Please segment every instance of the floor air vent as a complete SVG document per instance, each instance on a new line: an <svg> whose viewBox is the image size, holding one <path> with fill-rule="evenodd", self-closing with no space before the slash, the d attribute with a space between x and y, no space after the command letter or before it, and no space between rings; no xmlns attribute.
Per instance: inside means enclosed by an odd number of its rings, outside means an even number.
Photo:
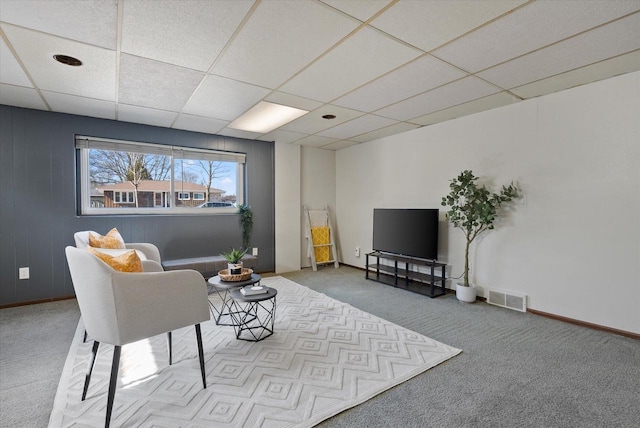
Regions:
<svg viewBox="0 0 640 428"><path fill-rule="evenodd" d="M491 304L523 312L526 312L526 295L501 290L489 289L488 297L486 301Z"/></svg>

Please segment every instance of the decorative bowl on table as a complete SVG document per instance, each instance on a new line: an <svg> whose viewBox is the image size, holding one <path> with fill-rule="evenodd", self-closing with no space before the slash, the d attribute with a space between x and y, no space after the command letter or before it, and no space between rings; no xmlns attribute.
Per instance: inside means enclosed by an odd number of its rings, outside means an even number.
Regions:
<svg viewBox="0 0 640 428"><path fill-rule="evenodd" d="M243 281L250 279L253 272L253 270L248 268L243 268L240 274L230 274L228 269L219 270L218 275L222 281L234 282Z"/></svg>

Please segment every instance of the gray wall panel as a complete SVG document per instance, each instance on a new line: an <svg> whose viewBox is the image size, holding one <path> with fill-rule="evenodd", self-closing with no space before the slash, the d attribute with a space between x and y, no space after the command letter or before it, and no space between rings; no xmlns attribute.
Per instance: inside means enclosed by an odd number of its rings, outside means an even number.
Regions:
<svg viewBox="0 0 640 428"><path fill-rule="evenodd" d="M211 148L247 153L247 200L254 212L254 229L251 244L260 248L258 272L266 272L275 270L274 187L273 143L269 143L85 117L18 108L0 105L0 202L0 305L4 305L57 298L74 295L64 254L64 246L74 244L73 232L90 229L103 233L116 226L127 242L151 242L157 245L164 259L216 255L243 244L237 215L179 216L77 216L74 135L80 135L200 148ZM17 269L21 266L30 266L31 279L19 281Z"/></svg>

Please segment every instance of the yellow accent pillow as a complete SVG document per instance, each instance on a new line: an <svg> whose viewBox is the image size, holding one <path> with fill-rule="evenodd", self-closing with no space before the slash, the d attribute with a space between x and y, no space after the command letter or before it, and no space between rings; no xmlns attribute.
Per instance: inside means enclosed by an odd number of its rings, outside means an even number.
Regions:
<svg viewBox="0 0 640 428"><path fill-rule="evenodd" d="M330 232L329 227L315 227L311 229L312 241L314 245L321 245L330 244ZM314 247L314 253L317 264L318 263L326 262L330 260L330 246L328 245L326 246L318 247Z"/></svg>
<svg viewBox="0 0 640 428"><path fill-rule="evenodd" d="M105 236L95 233L89 232L89 243L90 247L100 248L117 249L125 249L126 247L123 239L117 229L113 227Z"/></svg>
<svg viewBox="0 0 640 428"><path fill-rule="evenodd" d="M102 260L114 269L123 272L143 272L143 266L140 258L134 250L127 251L118 256L114 256L103 253L88 246L88 251Z"/></svg>

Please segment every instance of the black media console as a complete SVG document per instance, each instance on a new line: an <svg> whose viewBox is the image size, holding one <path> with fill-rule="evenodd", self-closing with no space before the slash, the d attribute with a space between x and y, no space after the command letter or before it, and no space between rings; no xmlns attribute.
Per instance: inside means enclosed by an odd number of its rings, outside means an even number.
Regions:
<svg viewBox="0 0 640 428"><path fill-rule="evenodd" d="M446 294L445 281L445 264L429 260L408 257L375 251L366 254L366 279L372 280L432 297L432 298ZM430 272L419 272L410 268L426 267ZM387 260L392 262L392 264L381 264L380 260ZM375 262L370 264L370 257L376 258ZM439 268L439 272L435 271Z"/></svg>

